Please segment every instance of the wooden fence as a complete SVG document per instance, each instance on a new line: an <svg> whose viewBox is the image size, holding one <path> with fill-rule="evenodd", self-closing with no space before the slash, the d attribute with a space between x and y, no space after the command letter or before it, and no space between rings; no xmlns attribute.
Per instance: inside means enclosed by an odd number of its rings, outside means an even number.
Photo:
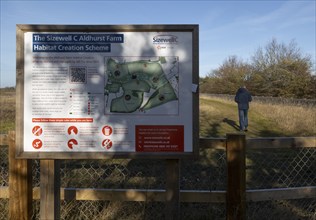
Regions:
<svg viewBox="0 0 316 220"><path fill-rule="evenodd" d="M273 138L254 138L246 139L246 136L242 134L227 134L227 138L200 138L200 148L217 148L226 150L227 166L227 191L214 191L180 190L180 160L172 159L167 160L167 178L165 190L121 189L67 188L60 188L59 165L59 160L40 160L40 187L32 188L32 168L31 164L32 160L18 159L15 158L15 133L10 131L8 135L0 135L0 146L9 145L9 187L0 187L0 198L5 199L9 199L9 219L31 219L32 213L32 199L40 199L40 219L58 219L60 215L60 200L98 200L121 201L155 201L166 202L165 216L170 219L179 219L179 212L180 202L208 203L226 203L227 219L245 219L246 212L245 211L246 202L251 201L261 201L291 199L316 198L316 186L304 187L270 189L250 190L246 190L245 171L245 153L246 149L277 148L300 148L307 147L316 148L316 137L295 137Z"/></svg>

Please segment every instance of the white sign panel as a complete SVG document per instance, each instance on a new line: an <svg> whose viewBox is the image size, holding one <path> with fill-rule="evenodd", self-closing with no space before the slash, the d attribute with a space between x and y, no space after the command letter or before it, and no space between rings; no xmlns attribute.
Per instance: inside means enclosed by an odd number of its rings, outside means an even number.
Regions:
<svg viewBox="0 0 316 220"><path fill-rule="evenodd" d="M153 31L143 32L115 31L99 32L60 32L30 31L24 32L24 86L23 97L24 101L23 148L24 153L80 152L165 153L193 153L193 121L192 88L196 86L193 82L193 33L189 31Z"/></svg>

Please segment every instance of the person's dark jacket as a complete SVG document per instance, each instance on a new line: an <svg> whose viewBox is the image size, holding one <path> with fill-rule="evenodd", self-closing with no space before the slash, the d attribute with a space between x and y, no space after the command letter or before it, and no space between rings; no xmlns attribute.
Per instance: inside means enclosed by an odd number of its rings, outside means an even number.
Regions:
<svg viewBox="0 0 316 220"><path fill-rule="evenodd" d="M249 102L253 101L252 100L252 99L251 95L246 88L239 88L236 94L235 98L235 102L239 103L238 104L238 109L249 109Z"/></svg>

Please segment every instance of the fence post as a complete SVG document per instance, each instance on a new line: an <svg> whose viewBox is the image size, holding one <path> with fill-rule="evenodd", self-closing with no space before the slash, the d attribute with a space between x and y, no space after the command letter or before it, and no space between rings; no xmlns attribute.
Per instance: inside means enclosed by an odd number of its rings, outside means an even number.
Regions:
<svg viewBox="0 0 316 220"><path fill-rule="evenodd" d="M166 171L166 202L165 219L170 220L168 219L173 220L180 219L180 166L180 160L178 159L167 159L166 162L167 162Z"/></svg>
<svg viewBox="0 0 316 220"><path fill-rule="evenodd" d="M60 219L60 164L59 160L40 160L40 220L55 219Z"/></svg>
<svg viewBox="0 0 316 220"><path fill-rule="evenodd" d="M227 134L226 157L227 155L227 191L226 204L227 220L244 220L246 216L246 192L245 159L246 139L244 134Z"/></svg>
<svg viewBox="0 0 316 220"><path fill-rule="evenodd" d="M15 159L16 154L15 137L15 131L11 131L8 133L9 147L9 207L9 219L23 219L27 220L32 218L32 160L22 159Z"/></svg>

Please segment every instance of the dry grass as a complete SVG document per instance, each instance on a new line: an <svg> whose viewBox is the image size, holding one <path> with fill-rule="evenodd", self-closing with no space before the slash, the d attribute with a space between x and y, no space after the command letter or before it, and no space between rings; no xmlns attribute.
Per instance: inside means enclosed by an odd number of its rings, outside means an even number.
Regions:
<svg viewBox="0 0 316 220"><path fill-rule="evenodd" d="M265 104L253 102L251 106L256 112L262 115L266 118L278 125L279 128L286 132L290 134L302 136L306 136L310 135L315 136L316 134L316 107L300 106L293 105L275 104Z"/></svg>
<svg viewBox="0 0 316 220"><path fill-rule="evenodd" d="M14 130L15 126L15 91L13 90L0 89L0 93L0 133L6 133L10 130Z"/></svg>
<svg viewBox="0 0 316 220"><path fill-rule="evenodd" d="M310 105L285 104L269 103L263 103L255 100L250 104L249 117L249 132L246 134L251 137L284 136L316 136L316 106ZM201 95L200 99L200 136L206 136L213 137L224 136L228 133L235 132L238 130L238 119L236 103L231 98L225 98Z"/></svg>

